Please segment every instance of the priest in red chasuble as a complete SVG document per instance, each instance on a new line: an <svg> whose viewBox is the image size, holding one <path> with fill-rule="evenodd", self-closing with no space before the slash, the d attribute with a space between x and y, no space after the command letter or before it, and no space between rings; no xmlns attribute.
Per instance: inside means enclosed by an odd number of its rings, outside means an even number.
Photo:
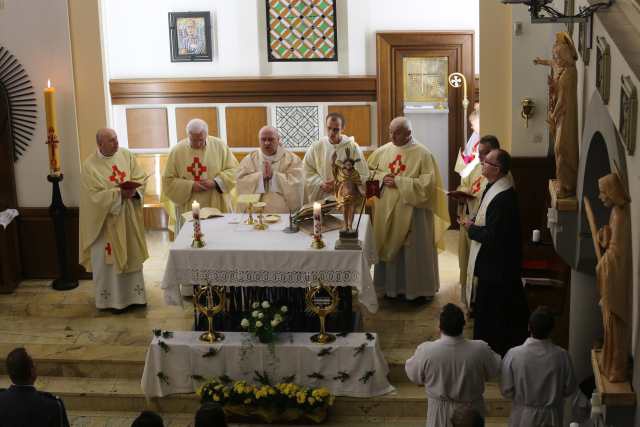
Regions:
<svg viewBox="0 0 640 427"><path fill-rule="evenodd" d="M112 308L120 310L132 305L145 305L146 301L142 266L148 255L144 232L143 211L143 196L147 177L131 152L118 146L118 140L115 131L111 129L101 129L96 133L97 151L88 157L82 168L80 203L80 262L88 271L92 271L96 289L95 306L100 309Z"/></svg>
<svg viewBox="0 0 640 427"><path fill-rule="evenodd" d="M397 117L390 123L390 134L392 141L377 149L368 159L369 167L382 184L381 197L374 200L373 215L373 229L380 262L375 267L374 280L376 287L383 289L388 297L404 296L408 300L432 298L439 289L438 256L438 244L443 245L444 232L449 226L449 214L441 177L435 158L428 149L413 138L411 132L411 123L405 117Z"/></svg>
<svg viewBox="0 0 640 427"><path fill-rule="evenodd" d="M235 176L238 166L238 162L229 148L223 140L208 135L208 125L202 119L193 119L187 125L188 138L181 141L171 149L163 175L162 184L162 190L164 198L169 199L175 206L175 212L178 225L174 232L179 232L180 214L191 211L191 205L194 200L198 201L202 208L207 207L217 208L222 212L231 212L230 192L235 186Z"/></svg>

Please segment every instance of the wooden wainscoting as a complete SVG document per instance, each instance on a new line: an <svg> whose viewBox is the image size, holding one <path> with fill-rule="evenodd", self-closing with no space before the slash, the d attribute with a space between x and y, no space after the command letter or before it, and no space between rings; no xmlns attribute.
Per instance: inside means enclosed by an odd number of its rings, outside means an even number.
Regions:
<svg viewBox="0 0 640 427"><path fill-rule="evenodd" d="M354 76L348 77L233 78L187 79L145 79L111 80L109 85L113 105L126 104L154 104L201 103L286 102L313 102L324 101L328 102L357 101L376 101L376 76Z"/></svg>
<svg viewBox="0 0 640 427"><path fill-rule="evenodd" d="M259 147L258 133L260 129L267 124L267 107L226 107L225 112L227 140L228 147Z"/></svg>
<svg viewBox="0 0 640 427"><path fill-rule="evenodd" d="M58 271L54 230L53 222L49 214L48 208L40 207L36 208L19 208L20 214L17 218L23 279L52 279L58 277ZM91 273L87 273L78 263L79 255L79 209L75 207L68 207L65 221L67 241L67 256L70 269L75 279L91 279Z"/></svg>
<svg viewBox="0 0 640 427"><path fill-rule="evenodd" d="M129 108L126 112L128 143L128 147L134 149L138 149L169 148L168 122L167 108Z"/></svg>
<svg viewBox="0 0 640 427"><path fill-rule="evenodd" d="M191 119L195 118L199 118L203 120L207 123L209 130L208 135L219 137L218 110L216 107L202 107L200 108L175 108L177 141L181 141L187 137L186 130L186 126Z"/></svg>
<svg viewBox="0 0 640 427"><path fill-rule="evenodd" d="M369 146L376 143L371 140L371 105L329 105L327 111L340 113L345 119L345 125L344 132L346 135L353 136L358 144L362 146Z"/></svg>

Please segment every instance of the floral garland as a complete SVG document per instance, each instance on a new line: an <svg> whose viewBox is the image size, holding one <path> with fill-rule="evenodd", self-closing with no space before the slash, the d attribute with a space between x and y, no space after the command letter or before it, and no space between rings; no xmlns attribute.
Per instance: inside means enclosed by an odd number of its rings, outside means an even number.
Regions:
<svg viewBox="0 0 640 427"><path fill-rule="evenodd" d="M199 387L196 393L200 397L202 402L211 401L221 404L228 416L251 417L258 417L269 423L276 421L290 421L305 418L316 423L321 423L326 419L328 408L333 405L335 397L325 387L315 388L303 387L291 382L284 382L273 385L269 384L268 380L258 385L250 384L243 380L234 382L227 378L214 378ZM265 377L258 375L264 381Z"/></svg>

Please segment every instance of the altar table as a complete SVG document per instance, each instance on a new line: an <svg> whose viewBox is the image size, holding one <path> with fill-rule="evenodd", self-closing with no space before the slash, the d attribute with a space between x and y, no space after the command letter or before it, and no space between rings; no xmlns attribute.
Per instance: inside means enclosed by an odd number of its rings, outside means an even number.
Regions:
<svg viewBox="0 0 640 427"><path fill-rule="evenodd" d="M334 245L339 236L338 229L322 234L326 247L320 250L310 248L311 236L303 232L288 234L282 232L288 221L287 215L283 215L279 223L269 225L268 230L260 231L242 222L247 216L243 214L227 214L223 217L201 220L201 226L206 244L204 248L192 248L193 222L186 222L171 246L161 287L167 304L182 304L179 284L209 284L219 286L276 287L308 287L311 281L320 280L327 286L353 287L358 290L358 300L370 312L375 313L379 308L371 274L371 265L378 261L369 216L364 214L359 229L363 250L335 250Z"/></svg>
<svg viewBox="0 0 640 427"><path fill-rule="evenodd" d="M334 395L341 396L368 397L381 395L394 391L387 378L389 367L379 347L377 334L351 333L344 337L338 337L334 343L322 345L310 342L311 333L280 333L274 345L259 343L255 337L247 333L225 332L225 340L211 344L199 340L200 332L174 332L171 338L154 337L148 349L141 384L145 396L150 398L182 393L194 393L204 380L226 375L234 381L241 380L257 384L255 371L266 372L274 385L295 374L292 382L302 386L328 388ZM320 357L319 352L328 349L329 353ZM215 349L215 355L210 355L210 349Z"/></svg>

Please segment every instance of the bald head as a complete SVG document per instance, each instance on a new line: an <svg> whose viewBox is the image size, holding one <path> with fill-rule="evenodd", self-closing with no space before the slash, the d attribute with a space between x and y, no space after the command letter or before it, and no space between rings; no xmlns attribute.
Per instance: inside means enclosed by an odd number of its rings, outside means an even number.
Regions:
<svg viewBox="0 0 640 427"><path fill-rule="evenodd" d="M401 116L393 119L389 126L389 131L391 139L394 145L398 146L402 146L409 142L411 139L412 126L410 121L405 117Z"/></svg>
<svg viewBox="0 0 640 427"><path fill-rule="evenodd" d="M269 156L275 155L277 151L280 144L280 138L279 133L275 127L271 126L265 126L260 129L259 134L259 141L261 150L264 155Z"/></svg>
<svg viewBox="0 0 640 427"><path fill-rule="evenodd" d="M97 131L96 136L96 142L99 150L101 154L107 157L111 157L118 151L119 145L116 132L112 129L108 128L102 128Z"/></svg>

